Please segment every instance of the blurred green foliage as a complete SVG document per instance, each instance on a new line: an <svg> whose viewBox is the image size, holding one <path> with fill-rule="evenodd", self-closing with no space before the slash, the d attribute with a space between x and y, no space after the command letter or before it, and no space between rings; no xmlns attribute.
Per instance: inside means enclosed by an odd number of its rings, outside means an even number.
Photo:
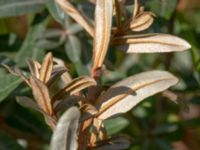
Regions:
<svg viewBox="0 0 200 150"><path fill-rule="evenodd" d="M199 42L200 38L200 7L191 5L197 1L193 0L190 4L187 0L177 1L179 0L140 0L147 10L151 10L156 16L155 22L148 32L156 32L171 33L179 36L187 40L192 46L191 50L181 53L155 54L133 54L127 55L115 49L110 49L105 63L108 69L107 76L103 77L102 84L108 85L128 76L140 72L148 70L157 69L167 70L173 73L180 78L180 83L172 90L179 95L181 100L186 102L190 110L188 114L180 106L175 104L158 95L150 98L122 117L106 121L105 125L109 135L120 133L130 135L132 143L129 150L172 150L174 145L179 150L181 144L188 147L189 150L196 150L200 149L200 97L199 93L200 89L200 46ZM28 57L41 61L46 51L52 51L53 55L64 60L70 71L73 76L89 74L88 68L91 66L92 50L92 40L86 32L68 16L54 4L54 0L0 0L0 63L4 63L14 66L20 66L26 73L27 69L26 61ZM30 89L26 88L19 78L12 76L1 66L0 73L0 150L43 149L48 149L49 140L52 133L46 125L41 115L33 111L23 107L16 103L16 96L25 95L31 95ZM94 6L86 0L73 0L73 4L91 17L94 11ZM182 6L187 1L188 5ZM132 4L126 9L132 8Z"/></svg>

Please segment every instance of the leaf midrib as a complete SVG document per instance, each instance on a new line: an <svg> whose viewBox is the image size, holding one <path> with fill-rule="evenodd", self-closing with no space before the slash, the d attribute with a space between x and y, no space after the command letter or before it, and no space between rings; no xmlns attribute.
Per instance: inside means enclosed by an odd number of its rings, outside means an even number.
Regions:
<svg viewBox="0 0 200 150"><path fill-rule="evenodd" d="M111 107L123 99L127 96L131 94L133 91L137 91L138 89L146 87L152 84L153 84L163 81L167 80L171 80L171 78L165 78L158 80L154 81L144 84L136 86L135 88L131 87L130 86L130 90L127 91L126 94L122 94L120 97L115 100L114 101L114 102L106 104L101 110L100 108L99 114L98 112L97 117L104 113L106 111Z"/></svg>

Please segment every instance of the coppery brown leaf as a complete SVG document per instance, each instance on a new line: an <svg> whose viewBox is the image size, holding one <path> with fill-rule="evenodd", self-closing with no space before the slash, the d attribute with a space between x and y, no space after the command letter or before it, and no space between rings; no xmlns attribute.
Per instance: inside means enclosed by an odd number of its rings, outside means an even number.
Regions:
<svg viewBox="0 0 200 150"><path fill-rule="evenodd" d="M91 86L92 86L96 85L96 81L94 79L87 76L82 76L84 77L79 77L71 81L67 86L62 89L56 94L53 96L52 101L52 102L56 102L54 101L58 100L66 93L70 95L72 95L82 90Z"/></svg>
<svg viewBox="0 0 200 150"><path fill-rule="evenodd" d="M28 59L27 63L28 62L29 69L32 75L36 77L37 78L41 77L40 76L40 71L39 71L41 67L41 66L38 62L31 59Z"/></svg>
<svg viewBox="0 0 200 150"><path fill-rule="evenodd" d="M56 1L59 5L64 11L66 13L69 15L78 23L93 37L94 35L94 29L93 25L90 20L87 19L83 14L83 13L76 9L69 1L65 0L56 0Z"/></svg>
<svg viewBox="0 0 200 150"><path fill-rule="evenodd" d="M98 0L96 1L95 18L95 35L94 39L93 58L93 70L96 70L97 68L101 68L106 55L110 39L111 30L112 22L113 3L113 1L111 0Z"/></svg>
<svg viewBox="0 0 200 150"><path fill-rule="evenodd" d="M67 72L64 72L61 76L61 78L64 84L65 85L69 84L72 80L72 79L71 75ZM66 68L64 61L60 59L54 57L53 60L57 65L58 66Z"/></svg>
<svg viewBox="0 0 200 150"><path fill-rule="evenodd" d="M138 31L136 32L141 31L148 29L152 24L154 20L153 18L154 14L150 12L144 12L134 18L131 22L130 25L130 29L133 31Z"/></svg>
<svg viewBox="0 0 200 150"><path fill-rule="evenodd" d="M48 53L45 57L40 70L40 80L44 82L45 83L47 83L50 78L52 72L53 66L53 58L51 53Z"/></svg>
<svg viewBox="0 0 200 150"><path fill-rule="evenodd" d="M53 114L52 105L51 106L51 101L48 90L45 84L38 79L34 77L31 77L30 80L31 85L33 93L34 96L36 101L37 101L37 103L40 107L42 109L48 114L50 115Z"/></svg>
<svg viewBox="0 0 200 150"><path fill-rule="evenodd" d="M139 11L139 5L138 0L134 0L134 4L133 17L134 18L138 15Z"/></svg>
<svg viewBox="0 0 200 150"><path fill-rule="evenodd" d="M178 81L178 79L171 74L165 71L148 71L150 72L146 72L135 75L125 79L117 83L100 96L96 105L99 111L98 115L96 116L100 119L106 119L112 116L129 111L130 109L146 98L167 89L171 86L175 85Z"/></svg>
<svg viewBox="0 0 200 150"><path fill-rule="evenodd" d="M122 36L114 38L112 45L118 45L120 49L125 51L128 53L145 53L164 52L183 51L188 49L191 47L189 43L182 39L178 37L172 35L164 34L141 34L143 35L138 35Z"/></svg>

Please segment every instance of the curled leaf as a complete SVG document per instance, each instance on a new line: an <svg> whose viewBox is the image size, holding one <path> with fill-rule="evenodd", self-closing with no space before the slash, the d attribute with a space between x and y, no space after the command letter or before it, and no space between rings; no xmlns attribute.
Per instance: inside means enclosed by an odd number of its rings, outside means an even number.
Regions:
<svg viewBox="0 0 200 150"><path fill-rule="evenodd" d="M77 141L77 133L78 125L80 114L80 113L78 109L79 108L73 107L69 109L61 116L61 117L59 120L52 137L50 147L51 150L76 150L78 146Z"/></svg>
<svg viewBox="0 0 200 150"><path fill-rule="evenodd" d="M96 105L99 111L98 115L96 116L100 119L106 119L112 116L119 114L124 113L128 111L139 103L146 98L167 89L171 86L175 85L178 81L176 77L169 73L165 71L148 71L150 72L146 72L135 75L128 78L117 83L100 96Z"/></svg>
<svg viewBox="0 0 200 150"><path fill-rule="evenodd" d="M164 34L145 34L141 35L125 36L115 37L112 43L114 45L120 46L119 48L127 52L128 53L147 53L162 52L166 52L181 51L189 49L191 47L189 43L182 39L178 37L172 35Z"/></svg>
<svg viewBox="0 0 200 150"><path fill-rule="evenodd" d="M63 82L65 85L72 81L72 77L71 76L68 72L64 72L61 76L61 78ZM54 57L53 60L57 65L61 67L65 67L66 69L64 61L60 59Z"/></svg>
<svg viewBox="0 0 200 150"><path fill-rule="evenodd" d="M70 95L72 95L82 90L91 86L92 86L96 85L96 81L94 79L87 76L82 76L84 77L79 77L71 81L67 86L62 89L56 94L53 96L52 101L53 102L54 102L59 99L66 93Z"/></svg>
<svg viewBox="0 0 200 150"><path fill-rule="evenodd" d="M63 11L69 15L84 28L92 37L94 36L94 32L93 25L83 14L84 13L79 12L69 1L65 0L56 0L56 1L63 10Z"/></svg>
<svg viewBox="0 0 200 150"><path fill-rule="evenodd" d="M149 12L143 12L143 13L137 16L136 15L136 19L135 17L130 24L130 29L133 31L138 31L136 32L141 31L142 31L149 28L152 24L154 20L153 17L155 15Z"/></svg>
<svg viewBox="0 0 200 150"><path fill-rule="evenodd" d="M113 4L112 0L98 0L96 1L95 18L95 33L94 40L93 59L93 70L97 70L96 69L101 67L105 58L107 51L110 39L111 30L112 22L112 16Z"/></svg>
<svg viewBox="0 0 200 150"><path fill-rule="evenodd" d="M39 105L41 109L45 111L46 113L50 115L53 114L52 108L51 101L49 94L48 89L45 84L36 78L35 77L31 77L30 80L31 85L33 92L33 96L34 94L35 100L36 100L38 105Z"/></svg>

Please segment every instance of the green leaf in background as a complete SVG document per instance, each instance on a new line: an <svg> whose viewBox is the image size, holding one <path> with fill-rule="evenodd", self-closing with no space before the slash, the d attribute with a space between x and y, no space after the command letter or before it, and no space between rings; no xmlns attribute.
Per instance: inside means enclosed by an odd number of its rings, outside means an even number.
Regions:
<svg viewBox="0 0 200 150"><path fill-rule="evenodd" d="M17 88L22 81L23 80L18 77L14 76L10 74L9 75L4 73L2 69L0 71L0 102L6 98L15 88Z"/></svg>
<svg viewBox="0 0 200 150"><path fill-rule="evenodd" d="M152 1L147 1L146 5L150 7L152 12L159 16L164 18L166 19L170 19L170 18L176 7L177 1L178 0L150 0Z"/></svg>
<svg viewBox="0 0 200 150"><path fill-rule="evenodd" d="M128 120L122 117L118 117L118 118L109 119L104 121L104 123L106 130L108 134L108 135L112 135L119 132L120 131L127 127L129 124Z"/></svg>
<svg viewBox="0 0 200 150"><path fill-rule="evenodd" d="M64 24L65 17L65 13L63 11L57 4L56 2L55 4L55 0L47 0L47 3L46 4L48 9L50 13L56 21L57 21L62 24Z"/></svg>
<svg viewBox="0 0 200 150"><path fill-rule="evenodd" d="M0 150L24 150L24 148L19 145L16 141L7 135L2 132L0 132Z"/></svg>
<svg viewBox="0 0 200 150"><path fill-rule="evenodd" d="M65 49L66 47L66 52L70 60L75 63L80 61L81 49L81 45L80 41L77 37L73 35L69 35L68 37L68 41L66 42Z"/></svg>
<svg viewBox="0 0 200 150"><path fill-rule="evenodd" d="M18 65L23 66L23 67L26 66L26 62L27 58L31 58L35 60L39 60L43 58L44 54L44 49L39 48L39 46L37 45L39 41L38 40L41 35L41 33L46 29L47 21L48 23L48 18L46 14L41 15L39 14L37 15L36 15L33 21L32 25L29 30L25 39L20 49L15 58L15 62L16 61Z"/></svg>
<svg viewBox="0 0 200 150"><path fill-rule="evenodd" d="M46 0L1 0L0 3L0 17L5 17L16 16L21 15L27 13L39 12L40 11L44 8L44 3L45 5Z"/></svg>
<svg viewBox="0 0 200 150"><path fill-rule="evenodd" d="M7 32L7 28L5 23L3 19L0 19L0 34L6 34Z"/></svg>
<svg viewBox="0 0 200 150"><path fill-rule="evenodd" d="M65 47L67 55L71 62L73 62L73 63L75 66L76 70L79 75L84 75L88 74L86 69L84 67L81 61L81 43L79 39L75 36L73 35L69 35L68 38L67 43L66 41Z"/></svg>
<svg viewBox="0 0 200 150"><path fill-rule="evenodd" d="M17 131L27 134L27 135L31 136L31 139L35 137L36 139L34 140L38 140L41 142L49 142L50 138L51 132L47 126L44 121L44 119L41 114L26 108L22 107L13 101L11 104L10 102L8 106L7 104L7 108L6 112L5 109L3 113L5 120L6 124L8 125ZM15 99L13 97L12 99L8 99L8 101ZM11 114L13 115L10 115Z"/></svg>

